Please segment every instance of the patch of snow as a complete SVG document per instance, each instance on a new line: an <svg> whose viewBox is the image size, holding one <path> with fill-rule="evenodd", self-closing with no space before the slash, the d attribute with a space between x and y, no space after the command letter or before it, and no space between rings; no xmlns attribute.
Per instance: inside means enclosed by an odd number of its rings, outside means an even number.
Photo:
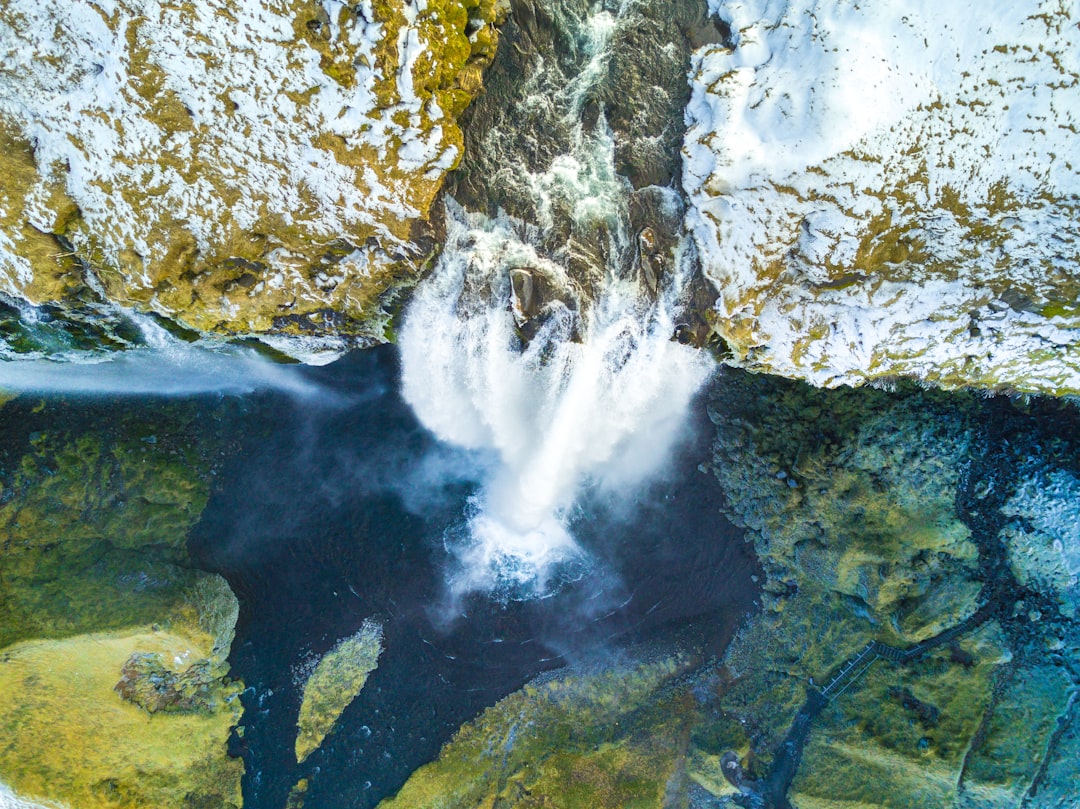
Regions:
<svg viewBox="0 0 1080 809"><path fill-rule="evenodd" d="M374 50L386 33L374 19L370 2L359 4L360 15L342 15L342 2L323 0L333 46L347 44L356 51L357 82L347 87L326 73L319 52L297 37L294 27L295 8L290 3L172 3L165 0L119 0L105 4L81 0L8 0L0 11L0 114L15 121L33 144L42 177L58 167L83 215L86 229L72 236L78 248L90 241L113 263L125 249L147 258L161 253L160 232L178 221L195 237L199 250L212 253L233 229L267 228L268 221L301 228L315 240L336 238L355 229L373 229L394 242L388 223L418 216L410 182L384 182L368 167L348 166L326 147L326 135L338 136L348 148L384 151L390 142L408 143L405 163L421 177L431 170L442 170L450 141L440 126L422 138L421 102L415 97L412 70L423 68L426 49L417 4L404 2L409 23L400 30L403 69L395 79L402 98L380 108L373 90L379 77ZM8 278L26 267L7 258L10 238L0 244ZM404 128L393 119L401 109L410 113L411 125ZM156 280L148 275L138 281L151 288Z"/></svg>
<svg viewBox="0 0 1080 809"><path fill-rule="evenodd" d="M849 3L838 0L713 0L710 9L732 27L736 47L704 46L693 56L684 157L684 185L692 203L687 219L719 297L720 332L732 334L737 363L833 386L896 373L1057 392L1080 390L1080 309L1066 317L1041 315L1041 303L1075 300L1080 244L1080 11L1075 4L908 0L904 2ZM889 232L917 248L915 259L868 260ZM1013 307L994 308L1004 288L1017 289Z"/></svg>

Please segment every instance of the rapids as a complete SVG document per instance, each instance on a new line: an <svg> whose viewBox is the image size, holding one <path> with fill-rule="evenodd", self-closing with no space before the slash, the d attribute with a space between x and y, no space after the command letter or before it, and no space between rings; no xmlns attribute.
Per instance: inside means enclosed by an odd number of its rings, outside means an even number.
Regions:
<svg viewBox="0 0 1080 809"><path fill-rule="evenodd" d="M681 232L681 200L672 186L649 185L637 188L619 168L621 135L609 125L601 99L612 81L614 42L625 48L625 32L642 22L640 6L627 2L614 9L566 4L548 10L568 49L565 61L556 62L540 47L516 103L525 119L540 108L543 127L533 129L531 140L500 142L506 171L491 175L487 211L470 210L452 198L446 202L445 243L433 273L415 290L401 333L403 394L423 424L444 441L493 456L481 488L445 541L460 563L451 586L456 594L482 590L510 598L545 596L590 564L573 535L576 500L584 489L599 489L621 500L665 465L692 397L709 375L713 363L706 354L679 343L680 314L697 261L691 241ZM537 139L550 160L536 161Z"/></svg>

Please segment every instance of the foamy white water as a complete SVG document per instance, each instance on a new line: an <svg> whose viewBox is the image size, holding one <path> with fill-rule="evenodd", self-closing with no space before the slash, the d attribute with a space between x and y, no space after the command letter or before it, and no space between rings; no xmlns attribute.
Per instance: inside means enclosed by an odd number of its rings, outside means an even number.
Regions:
<svg viewBox="0 0 1080 809"><path fill-rule="evenodd" d="M643 482L665 463L691 399L711 371L709 356L673 341L676 300L684 279L675 276L661 298L651 302L640 284L612 277L593 306L580 319L559 300L550 304L550 317L529 344L522 346L512 311L509 268L543 266L550 272L562 272L515 237L513 222L466 214L452 211L447 246L433 276L418 289L402 329L403 394L423 423L443 440L463 447L493 451L499 460L466 518L467 529L455 538L453 549L463 564L454 584L461 590L492 590L543 594L569 566L576 569L585 560L569 529L576 494L588 482L622 492ZM468 306L466 286L479 284L491 290L487 306Z"/></svg>

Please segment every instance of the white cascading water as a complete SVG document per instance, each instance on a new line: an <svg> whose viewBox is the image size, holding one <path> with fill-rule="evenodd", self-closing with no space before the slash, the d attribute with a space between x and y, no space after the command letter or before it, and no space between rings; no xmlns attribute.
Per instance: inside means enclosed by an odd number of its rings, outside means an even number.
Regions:
<svg viewBox="0 0 1080 809"><path fill-rule="evenodd" d="M422 422L443 441L492 453L497 459L459 527L447 533L447 544L460 563L450 582L456 595L477 591L518 598L548 595L566 577L579 575L589 559L571 535L575 497L585 485L596 485L624 495L665 463L692 398L710 372L713 363L706 354L673 341L678 301L692 270L692 246L683 238L657 295L651 295L639 278L624 278L618 270L636 247L627 226L629 185L614 169L615 141L604 125L586 135L578 124L573 152L556 158L546 172L531 176L530 190L535 199L539 226L529 226L505 216L490 218L447 203L447 241L433 274L420 285L409 307L400 337L404 395ZM531 268L569 288L575 288L564 268L535 249L541 233L550 227L553 203L570 212L576 232L606 231L610 242L608 270L593 300L576 312L560 300L548 301L540 330L526 343L520 338L512 309L511 269ZM589 62L566 91L575 117L585 92L600 74L614 18L601 10L589 19ZM679 205L673 190L670 205Z"/></svg>
<svg viewBox="0 0 1080 809"><path fill-rule="evenodd" d="M0 362L0 390L16 392L127 396L185 396L210 393L239 395L262 389L274 389L302 398L318 397L323 401L331 401L333 396L292 369L260 357L251 349L210 340L189 343L179 340L147 317L127 311L124 316L141 331L143 343L140 347L95 355L67 355L59 361L43 358Z"/></svg>

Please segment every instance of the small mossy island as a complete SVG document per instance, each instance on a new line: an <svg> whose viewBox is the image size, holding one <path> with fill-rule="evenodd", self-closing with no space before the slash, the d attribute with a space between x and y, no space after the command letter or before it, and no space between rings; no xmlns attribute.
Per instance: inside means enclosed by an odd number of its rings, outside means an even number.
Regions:
<svg viewBox="0 0 1080 809"><path fill-rule="evenodd" d="M0 749L0 779L24 799L73 807L240 807L242 763L226 754L229 731L239 721L241 684L229 678L227 660L239 607L222 577L192 568L185 547L188 531L205 506L214 459L212 436L192 433L199 416L193 407L165 406L145 412L118 404L107 428L87 423L81 406L21 397L2 406L0 441Z"/></svg>
<svg viewBox="0 0 1080 809"><path fill-rule="evenodd" d="M296 757L298 762L302 762L321 745L343 711L363 687L369 673L376 667L381 650L381 628L377 622L368 620L356 634L340 641L322 657L312 662L305 672L306 678L303 684L303 697L297 722Z"/></svg>

